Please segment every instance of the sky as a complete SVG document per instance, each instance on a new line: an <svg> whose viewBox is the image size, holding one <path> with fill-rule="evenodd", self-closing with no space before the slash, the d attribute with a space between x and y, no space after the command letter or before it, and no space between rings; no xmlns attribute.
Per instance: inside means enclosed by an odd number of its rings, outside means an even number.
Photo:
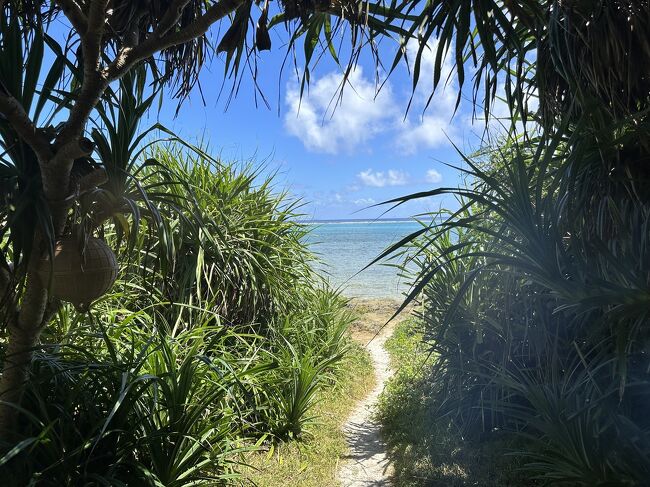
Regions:
<svg viewBox="0 0 650 487"><path fill-rule="evenodd" d="M232 80L225 78L223 57L215 56L204 68L200 77L201 90L195 89L178 111L176 100L166 100L161 111L149 115L190 142L209 142L212 153L227 161L252 160L265 166L267 172L276 172L277 189L287 188L292 196L303 200L304 219L346 219L403 218L457 205L453 197L416 200L384 214L388 206L373 206L389 199L442 186L458 187L462 179L458 171L447 164L462 166L462 158L455 147L468 154L479 148L484 126L482 121L472 121L472 105L464 100L454 114L458 86L452 67L453 52L444 64L442 78L448 82L438 89L424 110L432 91L433 69L433 49L425 50L419 84L414 92L406 64L400 65L387 80L381 75L382 88L378 93L374 63L362 56L339 100L337 96L343 72L327 54L311 73L310 84L301 97L299 81L291 62L282 70L286 52L286 33L273 33L273 49L259 54L257 84L267 103L257 96L250 72L244 71L236 96L230 97ZM391 63L395 45L385 44L379 50L387 54L385 62ZM415 44L408 46L408 51L414 54Z"/></svg>
<svg viewBox="0 0 650 487"><path fill-rule="evenodd" d="M236 97L230 97L231 80L224 81L223 59L216 56L200 75L201 91L195 90L176 115L176 102L167 103L159 116L161 122L188 140L208 140L213 152L226 160L254 160L266 165L268 171L277 171L278 187L288 187L292 195L304 201L303 211L306 219L402 218L457 205L452 197L413 201L386 214L387 206L372 206L389 199L442 186L459 186L462 178L457 170L446 165L462 165L462 159L455 146L466 154L478 149L484 126L482 121L472 121L471 104L463 101L454 115L458 84L453 74L451 54L443 67L443 79L448 79L447 85L437 90L425 112L425 106L432 91L433 69L433 50L425 54L421 71L421 82L414 92L406 64L397 68L378 92L373 62L362 57L340 99L336 97L342 78L342 70L326 55L311 73L310 82L301 99L299 80L292 66L281 70L286 52L280 36L276 34L272 51L259 53L257 83L269 106L256 96L250 73L244 72ZM394 46L384 45L383 50L392 56Z"/></svg>

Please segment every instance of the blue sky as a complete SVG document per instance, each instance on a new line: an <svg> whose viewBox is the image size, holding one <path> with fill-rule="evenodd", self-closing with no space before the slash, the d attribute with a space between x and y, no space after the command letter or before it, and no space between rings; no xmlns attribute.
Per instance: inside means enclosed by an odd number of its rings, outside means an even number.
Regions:
<svg viewBox="0 0 650 487"><path fill-rule="evenodd" d="M250 74L245 67L236 97L230 98L232 80L224 78L224 59L217 55L204 68L200 76L201 92L195 89L176 114L176 100L166 100L161 111L150 115L189 141L209 141L213 154L227 160L254 160L266 165L268 171L277 171L278 186L288 188L293 195L303 200L306 218L321 219L357 218L377 218L387 207L370 207L375 204L399 196L440 186L457 186L462 183L460 173L444 164L463 165L453 143L466 154L478 149L484 126L481 121L472 123L471 104L464 101L453 115L458 85L452 71L453 52L443 66L442 80L448 79L447 85L438 89L425 112L425 106L432 90L434 47L425 54L421 69L421 81L414 93L406 65L399 66L377 94L374 65L369 58L361 58L338 102L336 96L342 77L342 71L327 54L312 71L310 85L300 99L299 80L291 62L281 71L286 51L286 32L273 32L273 51L261 53L258 60L258 84L270 107L257 96ZM383 216L388 218L407 217L457 204L450 198L413 201ZM390 63L396 47L388 39L380 49L386 56L383 62ZM58 33L66 33L67 27L63 25L54 27ZM412 94L414 99L407 115L407 107Z"/></svg>
<svg viewBox="0 0 650 487"><path fill-rule="evenodd" d="M246 72L236 97L229 101L231 80L224 81L223 60L216 56L201 76L203 98L196 90L184 104L175 118L175 102L168 103L159 116L162 122L187 139L207 138L214 152L227 160L254 159L268 164L269 170L278 170L278 182L307 203L304 210L308 218L323 219L348 218L376 218L386 209L367 207L391 198L440 186L456 186L460 183L459 172L443 163L459 165L462 161L452 144L467 152L478 149L482 123L472 124L471 105L464 102L452 118L458 84L452 75L446 88L435 94L427 110L423 111L432 88L433 54L425 56L421 77L422 81L415 92L410 112L405 113L412 90L406 66L398 67L377 95L373 64L362 58L338 104L335 97L342 78L341 69L326 57L312 72L309 88L300 99L298 79L293 68L286 68L283 77L280 73L286 49L276 42L272 51L260 53L258 83L270 105L270 109L258 98L256 103L251 76ZM415 201L391 212L385 217L406 217L443 206L455 206L453 199ZM451 62L444 66L445 75L451 72Z"/></svg>

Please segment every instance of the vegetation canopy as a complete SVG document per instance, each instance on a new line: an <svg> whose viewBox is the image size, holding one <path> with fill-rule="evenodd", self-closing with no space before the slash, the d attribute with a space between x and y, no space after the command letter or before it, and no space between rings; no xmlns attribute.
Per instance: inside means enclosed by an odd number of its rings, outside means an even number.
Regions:
<svg viewBox="0 0 650 487"><path fill-rule="evenodd" d="M160 124L144 129L138 125L163 89L171 89L177 97L185 98L197 81L202 66L215 53L226 53L226 74L237 76L245 62L249 64L259 50L270 48L269 25L285 24L290 32L290 47L305 37L305 63L308 67L321 35L336 58L332 35L344 24L351 26L353 51L363 45L361 31L369 39L390 23L383 9L371 14L359 2L339 3L282 2L276 5L275 18L269 18L270 3L244 0L136 2L88 1L0 1L0 127L3 151L0 180L5 195L0 207L2 248L0 292L7 333L4 368L0 384L0 432L4 437L11 428L24 388L33 351L41 332L61 305L48 282L38 276L44 257L55 262L56 242L73 235L83 256L86 241L95 233L116 232L118 245L126 236L130 250L136 247L141 222L147 221L149 245L156 247L156 266L167 270L177 265L169 215L186 214L185 228L201 240L223 235L220 228L201 219L195 188L190 188L180 174L190 169L175 167L148 155L151 151L151 138L156 130L174 136ZM258 310L240 297L227 297L244 312L256 315ZM216 47L209 37L210 27L223 23L223 33ZM237 289L245 285L241 274L230 285ZM255 34L249 33L249 24L254 17L258 20ZM369 28L370 17L385 19ZM249 300L267 299L250 291ZM273 309L274 299L258 306Z"/></svg>
<svg viewBox="0 0 650 487"><path fill-rule="evenodd" d="M149 111L169 92L183 100L197 83L199 72L215 53L225 53L227 76L237 77L270 43L269 26L287 26L291 47L305 37L305 60L308 67L321 36L336 58L333 37L345 25L351 26L353 52L381 27L368 27L365 18L386 18L386 11L362 14L361 3L274 3L239 0L143 2L0 1L0 248L0 290L2 318L3 369L0 381L0 470L9 485L100 483L107 485L195 485L199 483L226 483L236 476L243 452L271 442L305 437L313 420L312 411L322 389L336 381L339 361L347 349L345 330L351 318L344 301L310 269L313 257L301 239L307 230L296 222L300 205L249 165L235 166L212 157L207 147L188 144L160 124L143 126ZM88 264L89 243L101 241L101 248L116 255L120 274L112 292L98 298L87 315L70 308L52 283L63 240L72 248L78 272ZM222 28L218 44L211 38L218 24Z"/></svg>
<svg viewBox="0 0 650 487"><path fill-rule="evenodd" d="M648 2L503 2L503 7L462 27L461 19L482 10L483 2L433 2L431 25L443 29L439 41L470 58L482 49L482 61L474 78L475 94L480 82L494 92L503 81L512 123L486 147L462 160L467 184L459 188L443 187L389 201L394 206L422 196L456 195L459 208L422 216L423 228L383 253L382 257L396 251L418 266L407 301L418 299L423 305L421 317L424 338L435 358L429 373L424 375L426 398L420 406L431 418L431 432L476 448L486 443L499 452L510 452L528 475L544 485L645 485L650 471L650 426L644 413L650 392L648 352L650 287L647 249L650 194L647 164L650 155L648 70ZM497 43L481 34L481 23L488 25ZM412 473L438 479L438 470ZM457 6L452 17L445 17L446 7ZM429 461L440 454L431 446ZM417 440L419 449L428 442ZM452 485L465 485L456 478Z"/></svg>
<svg viewBox="0 0 650 487"><path fill-rule="evenodd" d="M407 300L423 301L424 336L437 356L431 376L436 398L433 417L442 430L457 427L476 440L499 429L531 440L518 455L539 481L569 485L642 485L650 474L650 427L642 406L648 403L649 204L650 7L648 1L526 0L385 0L370 1L170 0L149 2L100 0L0 0L0 290L4 349L0 393L0 436L5 452L0 464L14 484L96 482L108 485L183 485L232 479L236 453L266 440L302 437L320 386L335 380L337 364L346 347L343 331L350 318L337 294L320 285L308 263L312 256L300 241L305 229L293 221L299 203L289 200L248 167L234 168L175 136L162 125L142 126L146 114L166 92L182 101L198 83L200 70L216 53L225 56L225 76L234 78L233 91L246 68L256 77L258 54L271 47L270 29L286 28L287 48L302 76L301 95L322 52L330 56L347 79L366 50L385 76L405 61L417 86L425 54L434 53L433 90L444 86L443 63L451 57L459 87L457 106L466 94L489 121L499 99L505 100L511 117L498 141L463 161L469 184L460 188L439 188L389 201L397 206L415 198L454 193L460 206L440 215L422 215L424 228L385 251L380 258L401 250L421 267ZM57 243L66 237L75 240L82 256L92 237L108 242L121 264L117 292L100 298L93 313L82 316L54 297L52 284L41 277L43 261L54 262ZM393 39L392 51L378 44L381 38Z"/></svg>

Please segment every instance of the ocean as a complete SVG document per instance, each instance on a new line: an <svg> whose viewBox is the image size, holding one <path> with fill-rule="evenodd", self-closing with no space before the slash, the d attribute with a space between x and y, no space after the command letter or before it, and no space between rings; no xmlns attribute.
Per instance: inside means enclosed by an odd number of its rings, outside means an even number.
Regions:
<svg viewBox="0 0 650 487"><path fill-rule="evenodd" d="M384 250L407 235L421 228L420 224L411 220L376 220L372 221L346 220L309 222L312 229L307 238L313 252L317 254L320 260L317 267L328 276L333 287L341 288L344 295L352 297L379 298L385 297L399 299L409 287L404 279L399 277L399 269L391 266L376 264L362 271L365 267Z"/></svg>

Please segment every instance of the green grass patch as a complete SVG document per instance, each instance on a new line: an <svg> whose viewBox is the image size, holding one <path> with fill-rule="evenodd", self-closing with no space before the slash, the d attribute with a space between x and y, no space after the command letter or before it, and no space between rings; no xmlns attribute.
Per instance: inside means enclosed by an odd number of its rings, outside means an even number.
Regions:
<svg viewBox="0 0 650 487"><path fill-rule="evenodd" d="M411 317L397 324L393 333L386 342L385 347L390 354L391 366L396 369L398 374L404 375L415 376L418 372L427 362L431 363L431 358L424 348L422 340L422 333L415 318Z"/></svg>
<svg viewBox="0 0 650 487"><path fill-rule="evenodd" d="M451 425L443 425L431 419L438 415L434 408L434 382L430 371L435 359L423 343L419 323L416 319L412 318L397 325L394 335L385 343L391 357L391 365L397 372L388 382L379 402L378 412L394 469L394 487L450 487L463 486L502 487L506 486L521 487L535 484L523 477L511 456L503 455L503 451L515 447L503 439L491 436L489 441L470 441L463 438L460 432Z"/></svg>
<svg viewBox="0 0 650 487"><path fill-rule="evenodd" d="M244 474L248 484L264 487L298 487L319 487L336 485L336 473L338 465L347 452L347 447L341 428L357 402L367 395L374 385L374 375L370 355L359 345L354 342L339 365L336 380L330 387L323 387L320 392L318 401L311 413L317 418L300 441L292 441L272 446L267 451L250 454L247 460L251 468Z"/></svg>

